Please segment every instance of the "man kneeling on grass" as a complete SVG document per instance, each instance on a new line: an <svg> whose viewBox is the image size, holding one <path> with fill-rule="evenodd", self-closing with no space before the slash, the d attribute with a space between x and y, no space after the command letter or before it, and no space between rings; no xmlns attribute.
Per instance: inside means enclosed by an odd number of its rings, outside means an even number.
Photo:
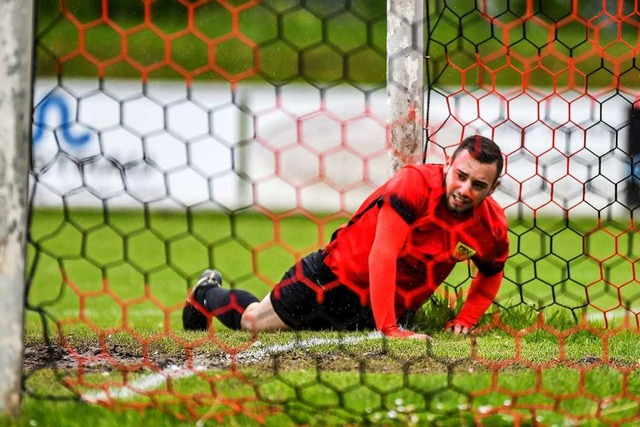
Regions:
<svg viewBox="0 0 640 427"><path fill-rule="evenodd" d="M209 319L214 316L229 328L253 331L280 330L319 330L328 329L351 330L375 329L388 337L428 338L427 335L401 329L397 320L408 312L417 310L446 278L457 262L471 259L477 268L465 302L455 319L447 323L446 328L456 334L466 334L490 306L497 293L503 278L503 267L508 255L507 221L503 210L490 196L498 186L504 160L499 148L491 139L479 135L465 138L444 165L428 164L406 166L369 196L346 224L337 229L326 248L308 255L292 266L269 294L261 301L249 292L221 288L222 278L216 270L206 270L191 291L183 310L183 327L188 330L206 330Z"/></svg>

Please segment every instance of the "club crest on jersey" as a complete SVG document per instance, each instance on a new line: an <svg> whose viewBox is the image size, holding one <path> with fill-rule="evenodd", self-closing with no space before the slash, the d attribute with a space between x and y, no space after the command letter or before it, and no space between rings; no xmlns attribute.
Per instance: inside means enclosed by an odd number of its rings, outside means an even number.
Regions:
<svg viewBox="0 0 640 427"><path fill-rule="evenodd" d="M458 242L455 247L453 253L452 257L458 261L462 261L470 258L476 254L476 251L472 248L466 245L461 242Z"/></svg>

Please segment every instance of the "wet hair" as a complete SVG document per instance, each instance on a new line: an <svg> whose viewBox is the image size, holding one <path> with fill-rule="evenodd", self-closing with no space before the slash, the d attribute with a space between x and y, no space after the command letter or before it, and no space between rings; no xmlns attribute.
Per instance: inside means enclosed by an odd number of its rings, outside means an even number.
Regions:
<svg viewBox="0 0 640 427"><path fill-rule="evenodd" d="M468 151L473 158L479 162L485 164L496 164L496 168L497 172L496 179L502 174L503 164L504 163L501 151L497 144L492 140L486 137L479 135L474 135L466 138L461 142L452 155L452 160L455 160L458 154L464 150Z"/></svg>

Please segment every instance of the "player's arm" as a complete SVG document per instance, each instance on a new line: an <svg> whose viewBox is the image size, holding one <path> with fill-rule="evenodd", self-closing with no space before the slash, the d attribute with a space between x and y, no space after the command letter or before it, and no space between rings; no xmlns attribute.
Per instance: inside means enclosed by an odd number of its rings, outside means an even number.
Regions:
<svg viewBox="0 0 640 427"><path fill-rule="evenodd" d="M503 269L509 254L509 241L507 235L506 219L504 215L496 216L496 223L501 226L494 229L492 233L497 239L493 252L493 256L489 259L481 259L474 257L473 261L478 270L471 283L468 295L461 310L454 320L447 323L446 328L457 334L461 333L465 334L476 325L478 321L491 305L495 299L503 280L504 274Z"/></svg>
<svg viewBox="0 0 640 427"><path fill-rule="evenodd" d="M447 323L446 328L457 334L461 333L466 334L470 329L474 327L480 318L486 311L494 301L503 279L503 270L490 275L484 274L479 270L471 283L467 298L461 310L454 320Z"/></svg>
<svg viewBox="0 0 640 427"><path fill-rule="evenodd" d="M396 269L397 260L403 245L409 233L409 226L389 203L383 203L379 213L375 235L368 261L369 266L370 300L376 328L386 336L393 337L409 337L422 338L428 336L408 331L401 331L398 326L395 312Z"/></svg>

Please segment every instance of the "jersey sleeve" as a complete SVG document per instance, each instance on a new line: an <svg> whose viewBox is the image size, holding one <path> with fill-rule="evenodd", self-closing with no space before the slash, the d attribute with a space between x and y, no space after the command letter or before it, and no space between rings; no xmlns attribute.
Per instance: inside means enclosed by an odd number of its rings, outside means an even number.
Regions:
<svg viewBox="0 0 640 427"><path fill-rule="evenodd" d="M478 271L471 284L467 298L460 312L453 323L460 324L468 328L474 327L480 318L492 304L500 288L503 278L503 269L509 254L509 243L507 233L506 219L501 209L494 217L494 226L491 230L496 239L494 243L494 249L489 259L473 259Z"/></svg>
<svg viewBox="0 0 640 427"><path fill-rule="evenodd" d="M492 259L481 259L474 257L473 262L481 273L486 276L490 276L502 272L508 256L509 250L509 244L507 238L496 241L495 246L495 250Z"/></svg>
<svg viewBox="0 0 640 427"><path fill-rule="evenodd" d="M371 307L377 330L386 335L392 334L397 329L397 323L395 307L396 277L396 259L408 233L408 227L390 206L384 205L381 209L377 226L376 235L369 257L369 286Z"/></svg>
<svg viewBox="0 0 640 427"><path fill-rule="evenodd" d="M388 182L381 194L383 202L390 205L400 216L407 224L412 224L427 207L429 195L431 191L433 183L426 179L424 175L415 167L408 166L402 169L393 177ZM441 186L441 181L436 184Z"/></svg>
<svg viewBox="0 0 640 427"><path fill-rule="evenodd" d="M427 199L430 192L429 182L420 171L410 166L402 169L382 188L378 199L383 201L378 216L375 239L370 253L369 264L369 281L371 306L377 329L385 335L392 336L399 333L398 329L395 306L395 300L397 273L397 260L401 249L409 232L409 226L420 216L427 206Z"/></svg>
<svg viewBox="0 0 640 427"><path fill-rule="evenodd" d="M503 279L503 273L501 272L488 277L479 272L473 280L467 298L455 320L450 323L460 324L470 329L475 326L480 318L486 311L494 301Z"/></svg>
<svg viewBox="0 0 640 427"><path fill-rule="evenodd" d="M494 238L490 252L482 258L476 257L472 258L473 262L481 273L485 276L490 276L502 272L505 264L509 255L509 245L507 219L502 208L492 199L487 199L484 209L481 214L483 217L482 221L485 225L488 234Z"/></svg>

